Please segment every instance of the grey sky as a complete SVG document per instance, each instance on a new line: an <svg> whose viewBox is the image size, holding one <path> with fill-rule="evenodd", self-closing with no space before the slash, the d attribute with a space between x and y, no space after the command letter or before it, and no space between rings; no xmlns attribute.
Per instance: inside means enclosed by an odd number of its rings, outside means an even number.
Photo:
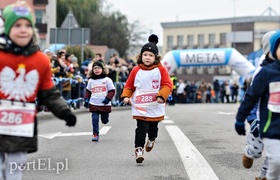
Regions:
<svg viewBox="0 0 280 180"><path fill-rule="evenodd" d="M130 22L138 20L147 28L152 29L152 33L157 34L161 39L163 35L160 23L163 22L184 21L193 20L199 20L239 16L247 16L262 15L266 9L270 7L279 15L280 9L280 0L209 0L211 1L205 0L102 0L105 2L112 5L111 9L120 11L127 16ZM163 44L160 41L159 44ZM280 19L279 22L280 25Z"/></svg>

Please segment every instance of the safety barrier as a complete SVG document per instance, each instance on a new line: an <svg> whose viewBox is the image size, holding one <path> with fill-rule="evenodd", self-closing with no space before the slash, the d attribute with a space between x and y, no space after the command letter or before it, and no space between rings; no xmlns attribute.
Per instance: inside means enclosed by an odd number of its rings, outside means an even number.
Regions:
<svg viewBox="0 0 280 180"><path fill-rule="evenodd" d="M88 79L78 75L71 78L63 78L53 77L52 79L55 86L60 92L62 98L67 102L68 106L74 109L79 109L82 105L83 107L84 100L84 96L86 89ZM113 107L114 106L122 106L124 105L120 97L124 86L126 84L123 82L117 82L119 83L114 83L116 90L115 96L113 98L111 102ZM64 85L67 81L71 87L71 90L67 93L71 93L70 94L69 98L66 98L62 95L64 95L63 91ZM36 108L40 111L48 111L45 106Z"/></svg>

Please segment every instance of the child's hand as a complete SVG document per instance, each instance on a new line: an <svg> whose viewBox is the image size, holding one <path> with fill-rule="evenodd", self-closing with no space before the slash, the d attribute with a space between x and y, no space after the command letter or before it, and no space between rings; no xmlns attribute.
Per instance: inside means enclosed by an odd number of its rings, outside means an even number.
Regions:
<svg viewBox="0 0 280 180"><path fill-rule="evenodd" d="M90 100L86 99L84 101L84 106L85 108L89 108L89 101Z"/></svg>
<svg viewBox="0 0 280 180"><path fill-rule="evenodd" d="M110 102L110 99L106 97L105 98L102 102L102 103L106 105L107 104Z"/></svg>
<svg viewBox="0 0 280 180"><path fill-rule="evenodd" d="M161 104L165 102L161 99L163 98L157 97L157 102Z"/></svg>
<svg viewBox="0 0 280 180"><path fill-rule="evenodd" d="M124 105L125 104L129 104L130 99L127 97L126 96L123 100Z"/></svg>

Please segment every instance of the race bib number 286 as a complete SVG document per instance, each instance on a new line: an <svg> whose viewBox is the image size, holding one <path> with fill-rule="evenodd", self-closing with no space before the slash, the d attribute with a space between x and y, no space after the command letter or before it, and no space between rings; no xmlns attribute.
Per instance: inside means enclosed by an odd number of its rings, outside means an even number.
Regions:
<svg viewBox="0 0 280 180"><path fill-rule="evenodd" d="M16 102L12 103L9 101L1 100L0 111L0 134L2 134L14 136L33 137L34 133L34 128L35 108L35 104L31 103L26 103L24 106L22 102Z"/></svg>

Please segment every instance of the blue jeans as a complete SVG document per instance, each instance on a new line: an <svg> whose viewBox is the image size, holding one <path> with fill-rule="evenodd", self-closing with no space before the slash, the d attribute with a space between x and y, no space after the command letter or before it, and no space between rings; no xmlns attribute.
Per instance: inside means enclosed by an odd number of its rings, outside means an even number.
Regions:
<svg viewBox="0 0 280 180"><path fill-rule="evenodd" d="M214 101L215 103L219 103L220 93L220 91L215 91L215 97Z"/></svg>
<svg viewBox="0 0 280 180"><path fill-rule="evenodd" d="M92 112L92 122L93 134L96 133L99 135L99 115L101 115L101 121L103 124L107 124L109 121L109 113L105 112Z"/></svg>

